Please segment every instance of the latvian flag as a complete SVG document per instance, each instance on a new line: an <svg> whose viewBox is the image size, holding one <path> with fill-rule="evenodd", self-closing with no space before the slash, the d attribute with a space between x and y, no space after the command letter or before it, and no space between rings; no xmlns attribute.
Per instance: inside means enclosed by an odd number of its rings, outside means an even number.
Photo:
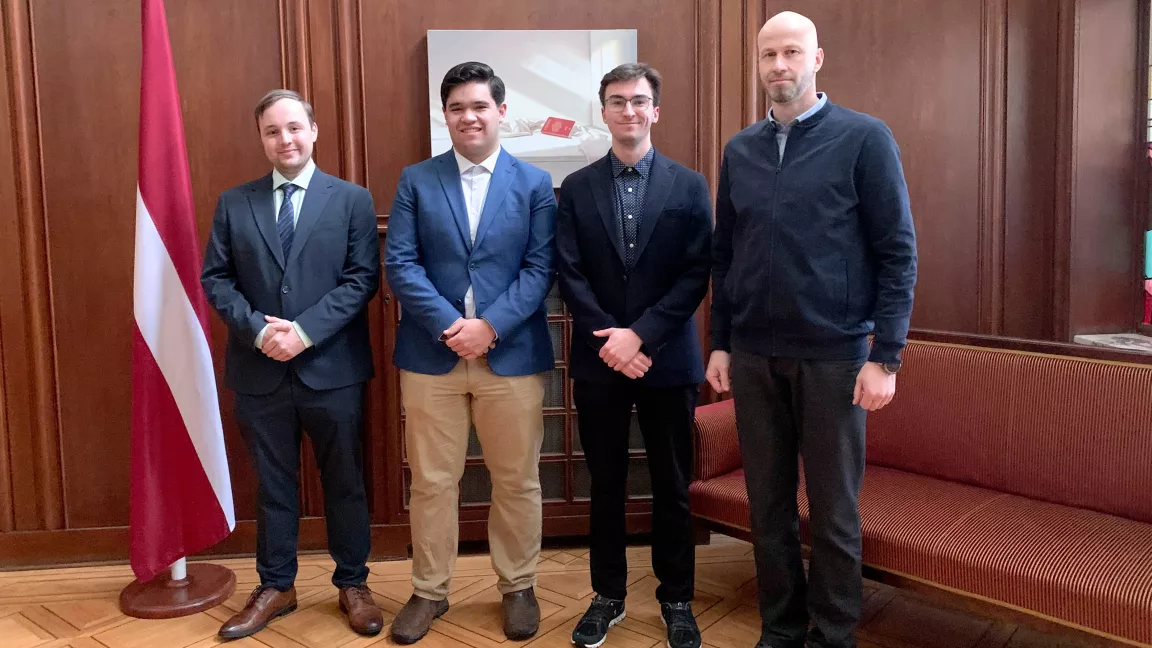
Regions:
<svg viewBox="0 0 1152 648"><path fill-rule="evenodd" d="M200 255L179 99L162 0L142 0L142 64L134 282L133 395L130 546L131 567L140 582L151 580L177 560L203 550L225 538L236 525L208 332L208 306L199 281Z"/></svg>

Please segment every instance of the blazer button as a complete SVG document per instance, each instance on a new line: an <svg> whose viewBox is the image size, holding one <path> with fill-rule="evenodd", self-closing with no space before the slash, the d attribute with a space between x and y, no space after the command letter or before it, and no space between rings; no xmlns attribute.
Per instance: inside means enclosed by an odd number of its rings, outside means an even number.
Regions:
<svg viewBox="0 0 1152 648"><path fill-rule="evenodd" d="M283 294L287 294L289 292L289 288L287 286L283 286L285 287L282 287L282 292Z"/></svg>
<svg viewBox="0 0 1152 648"><path fill-rule="evenodd" d="M475 268L475 264L474 263L470 263L469 265L469 269L472 270L476 269Z"/></svg>

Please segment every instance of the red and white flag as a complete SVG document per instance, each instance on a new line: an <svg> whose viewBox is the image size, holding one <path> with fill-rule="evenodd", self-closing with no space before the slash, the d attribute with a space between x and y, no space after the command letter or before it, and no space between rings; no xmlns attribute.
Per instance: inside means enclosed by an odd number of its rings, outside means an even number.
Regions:
<svg viewBox="0 0 1152 648"><path fill-rule="evenodd" d="M212 359L208 341L208 306L199 279L201 259L178 92L162 0L142 0L142 63L134 281L133 398L131 496L131 567L140 582L151 580L177 560L203 550L225 538L236 525Z"/></svg>

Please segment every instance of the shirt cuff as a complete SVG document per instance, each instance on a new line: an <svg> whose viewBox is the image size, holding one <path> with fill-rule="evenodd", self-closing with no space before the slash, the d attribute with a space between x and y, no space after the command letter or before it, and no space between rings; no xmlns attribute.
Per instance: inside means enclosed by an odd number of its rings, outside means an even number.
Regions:
<svg viewBox="0 0 1152 648"><path fill-rule="evenodd" d="M292 325L303 343L305 349L313 347L313 342L311 340L301 327L297 322L293 321Z"/></svg>
<svg viewBox="0 0 1152 648"><path fill-rule="evenodd" d="M270 325L266 324L259 332L255 339L254 345L256 349L262 349L264 335Z"/></svg>

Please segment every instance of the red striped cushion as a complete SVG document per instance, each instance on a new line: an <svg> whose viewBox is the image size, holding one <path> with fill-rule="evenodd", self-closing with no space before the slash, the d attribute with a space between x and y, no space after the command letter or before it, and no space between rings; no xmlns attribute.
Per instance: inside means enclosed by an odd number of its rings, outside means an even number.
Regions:
<svg viewBox="0 0 1152 648"><path fill-rule="evenodd" d="M1152 523L1152 419L1152 367L963 346L911 342L905 352L905 366L897 381L897 395L891 405L868 416L867 462L1044 501L1093 510Z"/></svg>
<svg viewBox="0 0 1152 648"><path fill-rule="evenodd" d="M696 408L694 433L695 467L694 473L696 479L708 479L728 473L741 467L742 461L739 440L737 432L734 407L732 399Z"/></svg>
<svg viewBox="0 0 1152 648"><path fill-rule="evenodd" d="M860 499L864 563L1011 605L1063 621L1135 641L1152 643L1152 525L1085 510L1045 503L983 489L870 465L866 472ZM748 504L743 469L726 475L690 484L692 514L744 530L749 530ZM798 499L802 539L810 545L808 502L801 477Z"/></svg>
<svg viewBox="0 0 1152 648"><path fill-rule="evenodd" d="M933 559L930 551L935 541L967 515L1000 495L992 491L919 476L876 466L867 466L860 501L863 553L865 562L906 574L924 576L930 572ZM808 527L808 502L802 477L798 495L802 535L807 545L810 539Z"/></svg>
<svg viewBox="0 0 1152 648"><path fill-rule="evenodd" d="M710 479L693 481L689 487L691 514L744 530L750 529L748 499L743 469L739 469L730 473Z"/></svg>
<svg viewBox="0 0 1152 648"><path fill-rule="evenodd" d="M953 526L932 546L930 581L1000 601L1089 628L1144 643L1152 643L1152 525L1089 511L1006 495L994 499Z"/></svg>

